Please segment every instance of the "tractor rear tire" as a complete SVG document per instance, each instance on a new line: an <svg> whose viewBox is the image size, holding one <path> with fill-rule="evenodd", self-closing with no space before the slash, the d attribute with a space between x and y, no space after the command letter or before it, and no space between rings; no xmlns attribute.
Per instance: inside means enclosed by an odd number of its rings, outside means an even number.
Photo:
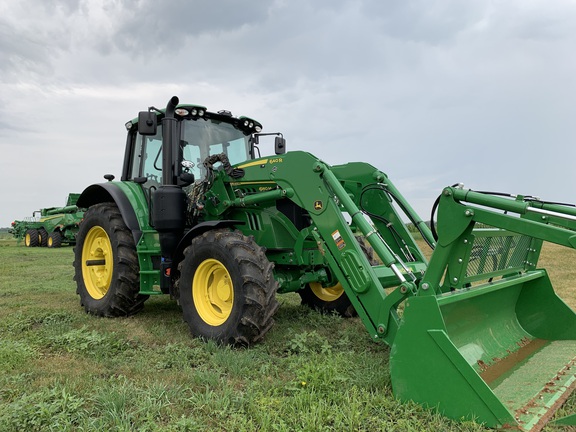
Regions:
<svg viewBox="0 0 576 432"><path fill-rule="evenodd" d="M62 241L62 236L60 232L56 231L53 232L48 235L47 246L49 248L57 248L61 247Z"/></svg>
<svg viewBox="0 0 576 432"><path fill-rule="evenodd" d="M327 314L335 313L340 316L347 318L355 316L356 314L354 307L344 291L342 286L339 282L330 287L324 287L319 283L309 283L302 289L297 292L301 298L301 304L305 305L322 313Z"/></svg>
<svg viewBox="0 0 576 432"><path fill-rule="evenodd" d="M322 313L328 314L335 313L347 319L358 315L340 283L338 282L330 287L324 287L319 283L309 283L302 289L297 292L301 298L301 304L305 305ZM358 238L360 247L369 261L371 265L376 265L377 262L374 257L374 250L365 244L362 238Z"/></svg>
<svg viewBox="0 0 576 432"><path fill-rule="evenodd" d="M194 238L190 246L185 249L184 258L178 267L179 277L177 284L183 316L194 336L236 346L248 346L262 339L273 325L273 317L279 306L275 296L278 286L272 274L273 265L267 258L263 249L255 243L252 237L247 237L237 231L213 230Z"/></svg>
<svg viewBox="0 0 576 432"><path fill-rule="evenodd" d="M125 224L117 206L112 203L101 203L90 207L85 214L77 235L77 241L74 251L75 280L77 284L77 293L80 297L81 304L88 313L99 316L113 317L133 315L142 309L144 301L149 297L139 294L139 266L135 243L131 232Z"/></svg>
<svg viewBox="0 0 576 432"><path fill-rule="evenodd" d="M46 247L48 242L48 234L45 228L44 229L43 227L38 230L39 240L39 246L44 247Z"/></svg>
<svg viewBox="0 0 576 432"><path fill-rule="evenodd" d="M25 234L24 238L24 242L26 247L37 247L39 244L39 234L37 229L28 229Z"/></svg>

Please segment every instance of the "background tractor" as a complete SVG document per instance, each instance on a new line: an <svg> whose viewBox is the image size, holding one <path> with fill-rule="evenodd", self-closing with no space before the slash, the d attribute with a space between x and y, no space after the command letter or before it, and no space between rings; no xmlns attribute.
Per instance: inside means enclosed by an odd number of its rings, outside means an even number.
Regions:
<svg viewBox="0 0 576 432"><path fill-rule="evenodd" d="M536 198L470 191L459 185L445 188L435 206L438 215L431 231L382 171L358 161L332 167L306 151L287 152L282 134L263 134L261 124L249 117L235 117L228 111L211 112L201 105L182 104L173 96L164 111L151 107L126 125L128 132L121 180L106 174L108 182L88 186L77 202L87 210L77 236L74 264L78 295L86 312L101 316L125 316L138 312L150 295L168 294L181 304L183 316L194 336L234 345L249 345L261 340L270 329L278 306L276 294L298 292L304 303L319 310L359 316L372 338L389 344L392 388L399 399L415 401L456 419L474 419L488 426L538 430L576 387L576 315L555 293L545 270L536 266L543 240L576 248L576 207L566 204L545 202ZM409 219L434 251L429 263L403 222ZM275 155L261 155L258 142L263 135L275 135Z"/></svg>
<svg viewBox="0 0 576 432"><path fill-rule="evenodd" d="M68 195L65 207L56 207L44 208L38 211L33 212L33 216L20 221L13 221L10 232L19 240L24 240L25 246L30 247L42 246L44 247L55 248L59 247L63 244L74 244L77 231L83 216L83 209L77 207L76 203L80 195L77 193L72 193Z"/></svg>

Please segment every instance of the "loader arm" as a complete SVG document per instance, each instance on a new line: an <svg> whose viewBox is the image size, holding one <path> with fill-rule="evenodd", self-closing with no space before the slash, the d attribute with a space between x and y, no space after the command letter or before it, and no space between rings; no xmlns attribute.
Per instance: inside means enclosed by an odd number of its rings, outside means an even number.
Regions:
<svg viewBox="0 0 576 432"><path fill-rule="evenodd" d="M423 254L413 240L393 206L388 191L398 197L399 193L384 174L368 164L355 164L333 168L338 177L329 166L308 153L295 151L278 157L264 158L238 165L245 175L240 179L228 179L221 170L220 175L225 181L221 183L215 182L207 202L207 212L215 218L234 208L247 209L268 205L279 200L290 200L309 214L312 224L304 232L316 245L332 273L341 284L371 336L376 339L382 339L388 344L392 344L399 323L396 308L406 297L414 295L417 289L416 281L423 276L427 264ZM382 265L372 266L365 255L359 243L359 236L364 238L374 250ZM233 191L247 184L266 185L261 192L246 196L236 196ZM367 217L367 211L360 210L359 205L374 212L374 219ZM408 255L411 261L405 262L400 258L400 254ZM386 294L385 288L397 287L390 294ZM422 222L412 210L412 216L418 223ZM391 222L395 227L394 233L389 232ZM432 238L429 230L425 226L425 234ZM395 244L390 244L392 238L396 238ZM404 201L404 207L412 209Z"/></svg>

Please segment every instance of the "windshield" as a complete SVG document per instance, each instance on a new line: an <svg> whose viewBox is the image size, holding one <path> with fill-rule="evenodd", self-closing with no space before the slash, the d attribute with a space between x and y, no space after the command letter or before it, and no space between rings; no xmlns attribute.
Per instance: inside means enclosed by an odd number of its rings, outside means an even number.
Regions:
<svg viewBox="0 0 576 432"><path fill-rule="evenodd" d="M183 120L181 124L181 142L183 153L183 160L192 161L195 166L190 170L198 180L205 175L202 163L209 156L222 153L226 154L231 164L233 165L244 161L250 159L250 154L249 137L234 127L230 124L213 120Z"/></svg>

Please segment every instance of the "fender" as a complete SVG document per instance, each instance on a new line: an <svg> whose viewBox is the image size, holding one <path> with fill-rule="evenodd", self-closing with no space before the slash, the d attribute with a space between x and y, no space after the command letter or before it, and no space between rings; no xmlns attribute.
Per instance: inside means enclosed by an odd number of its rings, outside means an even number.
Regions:
<svg viewBox="0 0 576 432"><path fill-rule="evenodd" d="M184 257L183 253L185 248L190 245L193 239L207 231L216 229L227 228L232 228L236 225L244 225L245 221L235 220L213 220L199 223L186 233L179 243L174 254L174 258L173 259L176 266Z"/></svg>
<svg viewBox="0 0 576 432"><path fill-rule="evenodd" d="M113 202L118 206L125 224L132 233L136 245L142 236L142 229L148 225L147 220L139 221L134 209L135 205L141 206L143 200L147 210L147 204L142 192L141 200L137 195L131 186L124 182L106 182L108 183L94 184L84 190L78 199L77 204L80 207L87 208L93 205L106 202Z"/></svg>

